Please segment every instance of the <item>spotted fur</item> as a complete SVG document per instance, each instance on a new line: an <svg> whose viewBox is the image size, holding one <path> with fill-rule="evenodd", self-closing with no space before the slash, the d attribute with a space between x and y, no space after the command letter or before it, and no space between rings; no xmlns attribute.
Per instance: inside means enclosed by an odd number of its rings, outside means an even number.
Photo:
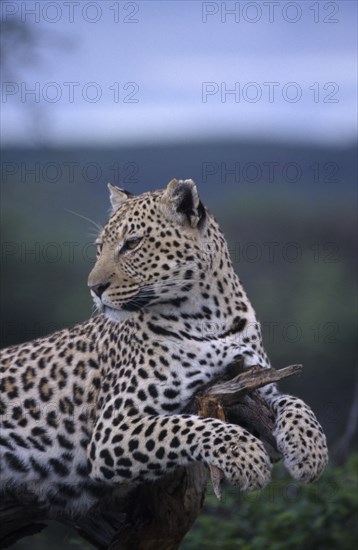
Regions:
<svg viewBox="0 0 358 550"><path fill-rule="evenodd" d="M97 241L98 259L87 281L100 314L86 322L43 338L6 349L2 354L1 405L2 424L0 441L2 490L30 490L46 505L83 514L113 487L125 487L142 480L156 479L177 466L199 461L220 467L229 481L244 490L258 489L269 482L271 463L262 443L241 427L181 413L195 391L219 373L236 358L243 357L246 366L257 364L268 368L269 362L263 349L259 323L231 263L226 242L215 220L200 201L195 184L190 180L172 180L164 190L133 196L110 185L113 213ZM264 397L274 410L276 417L275 435L286 466L295 478L309 482L318 477L327 461L327 449L323 432L310 408L297 398L280 394L274 385L263 389Z"/></svg>

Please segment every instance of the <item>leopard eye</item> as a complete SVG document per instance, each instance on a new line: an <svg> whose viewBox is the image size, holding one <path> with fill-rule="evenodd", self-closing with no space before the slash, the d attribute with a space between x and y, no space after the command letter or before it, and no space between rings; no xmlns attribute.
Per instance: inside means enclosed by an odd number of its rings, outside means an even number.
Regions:
<svg viewBox="0 0 358 550"><path fill-rule="evenodd" d="M125 252L134 250L139 244L142 241L143 237L133 237L127 239L122 246L119 252L121 254L125 253Z"/></svg>

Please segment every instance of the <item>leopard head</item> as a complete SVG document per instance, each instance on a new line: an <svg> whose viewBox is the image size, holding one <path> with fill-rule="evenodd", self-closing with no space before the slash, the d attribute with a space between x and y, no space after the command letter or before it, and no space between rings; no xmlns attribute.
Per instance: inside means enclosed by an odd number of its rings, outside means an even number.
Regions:
<svg viewBox="0 0 358 550"><path fill-rule="evenodd" d="M197 286L202 285L217 250L213 237L214 232L211 227L215 222L201 202L195 183L191 180L180 180L172 179L164 190L149 192L136 196L109 184L112 212L109 220L97 240L97 261L89 276L88 283L95 304L99 310L112 319L123 320L136 311L148 308L158 308L171 310L194 298Z"/></svg>

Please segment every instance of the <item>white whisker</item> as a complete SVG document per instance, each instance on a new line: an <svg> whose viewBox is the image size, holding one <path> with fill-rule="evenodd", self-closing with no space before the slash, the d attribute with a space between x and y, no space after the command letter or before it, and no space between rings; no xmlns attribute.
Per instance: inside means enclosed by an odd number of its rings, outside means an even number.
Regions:
<svg viewBox="0 0 358 550"><path fill-rule="evenodd" d="M66 211L72 214L89 222L93 224L100 233L103 230L103 226L102 226L91 219L83 215L69 209L65 208L65 212Z"/></svg>

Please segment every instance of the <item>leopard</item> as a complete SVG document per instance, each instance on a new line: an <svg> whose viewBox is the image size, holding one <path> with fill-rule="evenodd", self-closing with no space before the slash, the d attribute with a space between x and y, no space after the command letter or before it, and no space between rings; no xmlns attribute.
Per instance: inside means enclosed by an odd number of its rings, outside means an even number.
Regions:
<svg viewBox="0 0 358 550"><path fill-rule="evenodd" d="M198 462L219 468L227 481L245 492L262 489L271 479L272 462L264 445L257 437L238 425L185 412L185 407L202 386L221 374L234 361L241 360L245 368L255 365L268 369L270 363L263 346L260 324L230 258L228 245L217 221L201 201L196 183L190 179L172 179L165 188L136 195L109 184L111 210L109 219L96 240L97 258L88 278L88 286L97 312L86 321L43 337L7 348L1 352L1 424L0 441L1 492L16 495L31 493L42 506L68 514L84 515L116 487L125 491L143 482L151 482L176 469ZM296 480L307 483L319 478L328 461L327 442L322 428L310 407L300 398L282 393L274 383L259 390L275 417L274 436L285 467Z"/></svg>

